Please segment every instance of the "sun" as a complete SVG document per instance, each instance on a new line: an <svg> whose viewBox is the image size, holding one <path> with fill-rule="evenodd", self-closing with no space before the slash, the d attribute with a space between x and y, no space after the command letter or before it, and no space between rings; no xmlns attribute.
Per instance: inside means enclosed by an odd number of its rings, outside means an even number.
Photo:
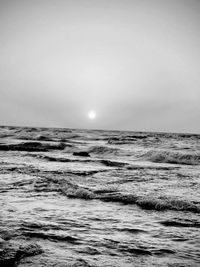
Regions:
<svg viewBox="0 0 200 267"><path fill-rule="evenodd" d="M94 120L96 118L96 114L95 111L91 110L90 112L89 110L88 116L90 120Z"/></svg>

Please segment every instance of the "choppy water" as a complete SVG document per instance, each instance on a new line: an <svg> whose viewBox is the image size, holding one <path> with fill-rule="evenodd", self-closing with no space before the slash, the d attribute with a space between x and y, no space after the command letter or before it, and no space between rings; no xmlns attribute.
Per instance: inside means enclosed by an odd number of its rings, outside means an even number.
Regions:
<svg viewBox="0 0 200 267"><path fill-rule="evenodd" d="M32 128L0 127L0 209L1 213L0 222L0 234L2 242L10 244L37 243L42 249L43 253L33 256L21 258L18 262L18 266L113 266L127 267L132 266L200 266L200 135L195 135L127 132Z"/></svg>

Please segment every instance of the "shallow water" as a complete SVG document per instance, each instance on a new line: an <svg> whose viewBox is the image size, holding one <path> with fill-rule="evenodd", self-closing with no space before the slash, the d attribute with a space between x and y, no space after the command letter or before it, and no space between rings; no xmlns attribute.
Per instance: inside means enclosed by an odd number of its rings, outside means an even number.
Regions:
<svg viewBox="0 0 200 267"><path fill-rule="evenodd" d="M0 236L10 244L37 243L43 249L43 253L23 258L17 262L18 266L148 266L200 266L200 136L196 135L105 131L93 131L64 129L0 127L0 199L1 203Z"/></svg>

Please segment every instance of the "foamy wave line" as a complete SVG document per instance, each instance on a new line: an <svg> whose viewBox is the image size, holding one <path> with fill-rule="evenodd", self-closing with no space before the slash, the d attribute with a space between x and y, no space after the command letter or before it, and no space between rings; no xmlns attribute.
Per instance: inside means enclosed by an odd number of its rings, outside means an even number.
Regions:
<svg viewBox="0 0 200 267"><path fill-rule="evenodd" d="M84 187L79 185L74 182L74 179L68 178L62 178L62 179L53 176L47 177L47 172L44 176L39 179L34 183L34 187L36 191L54 191L59 192L69 198L83 199L88 200L100 200L106 202L115 202L132 205L137 205L143 209L162 211L166 210L170 210L185 211L195 213L200 213L200 202L195 202L187 200L180 199L168 196L156 197L151 195L143 196L135 194L123 194L117 191L117 189L112 187L101 188L96 190Z"/></svg>
<svg viewBox="0 0 200 267"><path fill-rule="evenodd" d="M192 202L167 197L165 198L153 198L152 196L148 196L144 197L131 194L122 194L117 192L106 193L106 191L100 194L95 193L91 190L83 188L73 189L75 188L70 188L65 191L64 194L71 198L90 199L98 199L107 202L119 202L125 204L135 204L139 206L144 209L155 210L159 211L168 210L187 211L195 213L200 213L200 205Z"/></svg>

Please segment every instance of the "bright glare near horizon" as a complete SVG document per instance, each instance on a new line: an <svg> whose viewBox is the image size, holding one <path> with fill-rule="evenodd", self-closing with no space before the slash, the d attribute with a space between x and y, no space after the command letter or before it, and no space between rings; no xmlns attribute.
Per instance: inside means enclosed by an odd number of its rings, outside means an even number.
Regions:
<svg viewBox="0 0 200 267"><path fill-rule="evenodd" d="M95 111L90 111L88 114L88 116L90 120L94 120L96 118L96 114Z"/></svg>

